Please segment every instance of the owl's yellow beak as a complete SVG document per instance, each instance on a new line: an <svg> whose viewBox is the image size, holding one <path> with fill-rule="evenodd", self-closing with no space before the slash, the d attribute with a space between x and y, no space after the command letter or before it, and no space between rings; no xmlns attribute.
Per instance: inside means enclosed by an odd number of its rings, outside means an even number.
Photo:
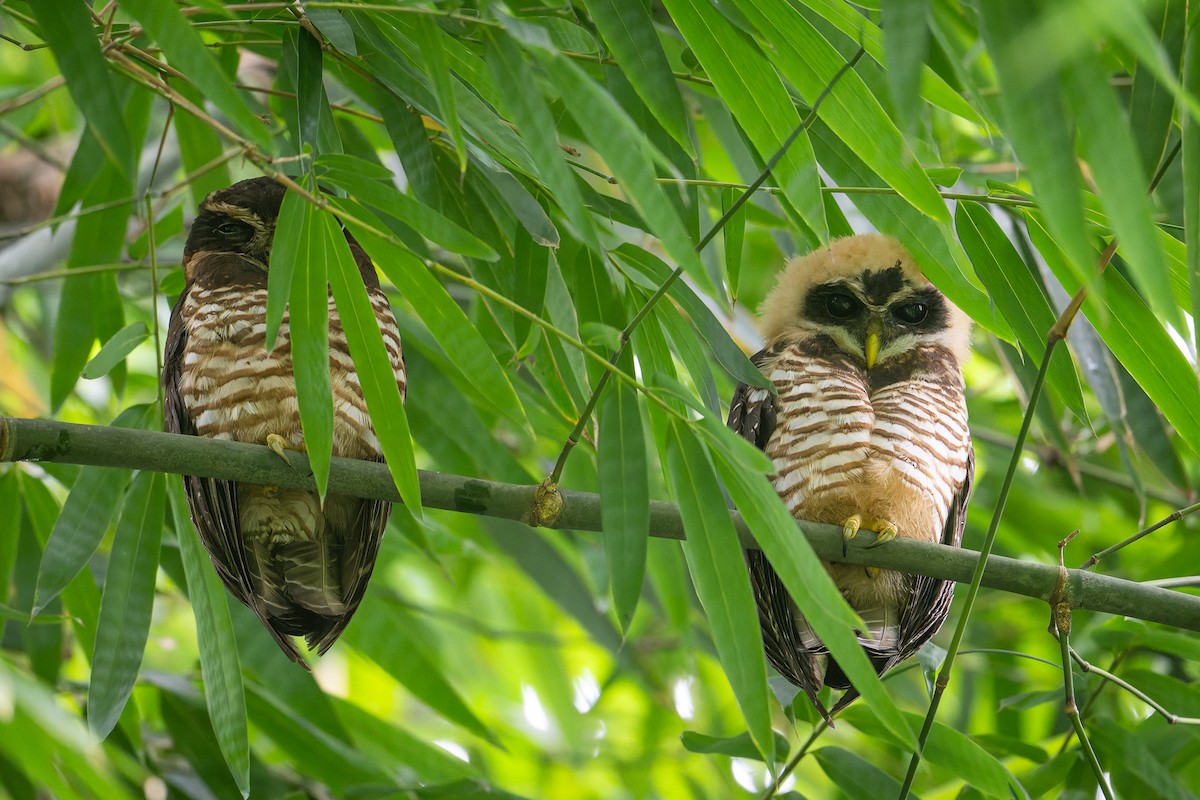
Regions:
<svg viewBox="0 0 1200 800"><path fill-rule="evenodd" d="M867 333L865 343L865 360L867 369L871 369L876 362L880 347L880 342L881 324L877 316L872 315L868 323Z"/></svg>

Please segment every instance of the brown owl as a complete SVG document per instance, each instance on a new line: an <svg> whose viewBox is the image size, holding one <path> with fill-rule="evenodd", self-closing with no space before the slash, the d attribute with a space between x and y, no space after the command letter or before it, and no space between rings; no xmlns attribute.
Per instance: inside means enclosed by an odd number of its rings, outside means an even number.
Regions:
<svg viewBox="0 0 1200 800"><path fill-rule="evenodd" d="M924 278L910 254L895 240L877 234L835 239L829 247L791 261L764 303L760 322L767 346L753 358L778 393L741 384L732 399L728 424L773 459L773 484L795 518L842 525L848 541L863 527L878 531L880 544L899 536L959 546L961 541L974 467L960 365L969 352L970 320ZM860 642L879 674L916 652L944 624L953 596L953 582L827 561L826 570L870 631L858 631ZM849 690L832 710L836 712L858 694L809 626L767 560L756 550L747 554L768 661L784 676L803 689L826 720L832 717L817 697L823 685Z"/></svg>
<svg viewBox="0 0 1200 800"><path fill-rule="evenodd" d="M304 450L293 369L288 314L284 315L273 351L265 348L268 271L275 228L285 189L266 177L246 180L209 194L201 204L184 250L185 287L173 309L168 332L163 376L166 428L172 432L269 445L282 456L284 448ZM192 520L225 587L260 618L283 651L298 664L307 665L290 636L304 636L308 647L323 655L343 631L363 597L390 512L389 503L330 495L323 505L315 492L188 476L184 479ZM329 300L329 348L334 411L333 455L382 462L383 458L332 295ZM403 397L406 380L398 328L369 257L347 231L345 236L361 273Z"/></svg>

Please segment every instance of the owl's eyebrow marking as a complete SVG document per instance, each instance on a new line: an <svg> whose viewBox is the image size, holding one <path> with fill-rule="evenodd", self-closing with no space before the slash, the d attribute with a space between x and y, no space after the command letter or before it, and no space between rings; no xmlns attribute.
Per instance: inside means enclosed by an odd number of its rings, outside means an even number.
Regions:
<svg viewBox="0 0 1200 800"><path fill-rule="evenodd" d="M903 288L905 282L902 269L898 261L894 266L879 270L865 270L861 275L861 280L868 303L881 306L886 304L889 299Z"/></svg>

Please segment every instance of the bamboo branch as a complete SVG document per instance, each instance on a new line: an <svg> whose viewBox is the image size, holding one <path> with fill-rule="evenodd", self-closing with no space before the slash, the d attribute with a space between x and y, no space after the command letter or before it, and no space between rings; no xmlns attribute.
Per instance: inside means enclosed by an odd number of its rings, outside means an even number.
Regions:
<svg viewBox="0 0 1200 800"><path fill-rule="evenodd" d="M0 417L0 461L46 461L196 475L288 488L316 488L305 454L290 452L290 467L264 446L173 434L44 420ZM860 536L842 556L842 529L838 526L801 521L803 531L820 558L963 582L969 581L979 560L979 552L902 538L890 542L887 547L868 549ZM1067 570L1066 586L1074 608L1133 617L1200 632L1200 597L1090 572ZM423 506L438 509L524 521L538 486L510 484L436 472L419 471ZM984 586L1047 601L1059 582L1059 566L990 555L980 583ZM328 487L330 493L399 502L399 496L386 465L333 457ZM601 531L600 497L593 493L564 490L565 509L552 527L580 531ZM682 539L685 532L675 504L652 500L650 528L654 537ZM745 547L757 548L737 513L732 515Z"/></svg>

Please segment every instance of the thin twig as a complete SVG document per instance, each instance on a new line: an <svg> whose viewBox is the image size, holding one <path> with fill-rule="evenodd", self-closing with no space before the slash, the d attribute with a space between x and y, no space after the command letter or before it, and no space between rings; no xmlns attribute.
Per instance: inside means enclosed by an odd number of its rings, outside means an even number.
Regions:
<svg viewBox="0 0 1200 800"><path fill-rule="evenodd" d="M830 726L823 719L814 729L808 738L783 768L773 779L761 796L759 800L769 800L775 796L784 781L794 770L820 735Z"/></svg>
<svg viewBox="0 0 1200 800"><path fill-rule="evenodd" d="M1187 516L1200 510L1200 503L1196 503L1185 508L1175 510L1161 520L1143 529L1137 533L1119 542L1092 555L1080 566L1080 570L1089 570L1104 558L1114 553L1169 524L1180 520Z"/></svg>
<svg viewBox="0 0 1200 800"><path fill-rule="evenodd" d="M1083 659L1073 648L1069 648L1071 657L1084 673L1093 673L1124 690L1148 705L1163 717L1168 724L1200 725L1200 718L1184 717L1174 714L1145 693L1131 684L1111 672L1095 666Z"/></svg>

